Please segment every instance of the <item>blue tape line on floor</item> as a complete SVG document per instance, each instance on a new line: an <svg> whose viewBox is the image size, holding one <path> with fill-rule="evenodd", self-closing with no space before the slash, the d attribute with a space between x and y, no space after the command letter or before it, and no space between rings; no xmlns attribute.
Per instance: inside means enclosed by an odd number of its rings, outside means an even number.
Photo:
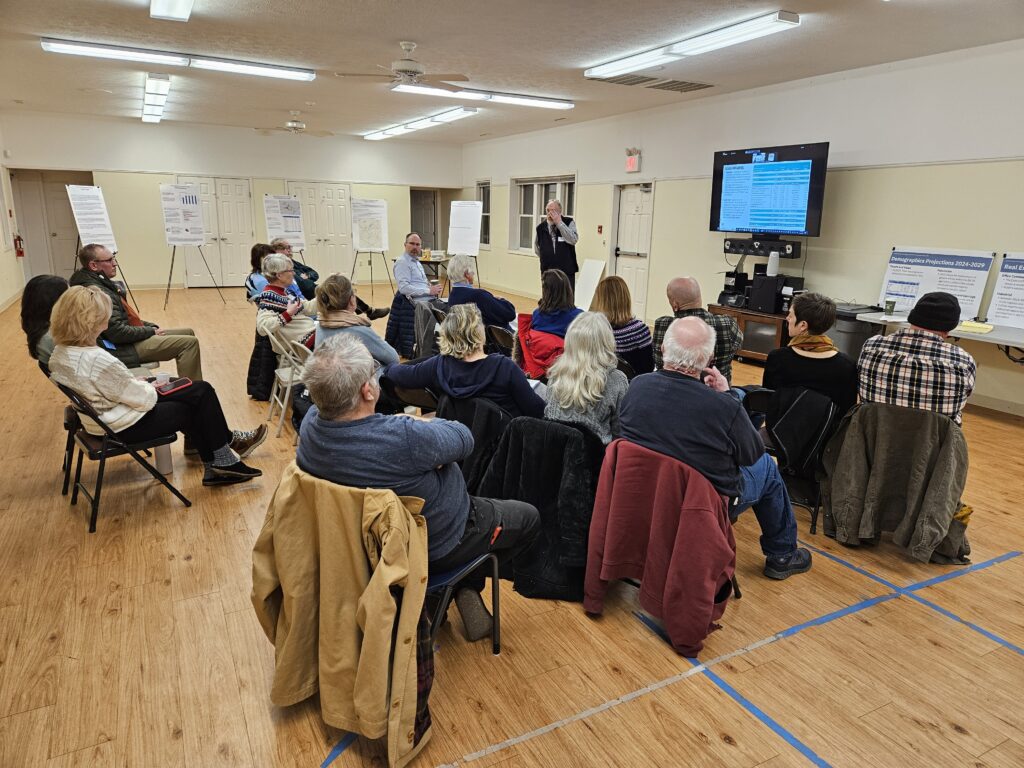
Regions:
<svg viewBox="0 0 1024 768"><path fill-rule="evenodd" d="M710 669L706 669L702 672L723 691L762 723L774 732L805 757L813 764L825 768L830 768L830 764L814 752L811 748L745 697ZM695 660L690 661L695 664Z"/></svg>
<svg viewBox="0 0 1024 768"><path fill-rule="evenodd" d="M347 733L342 739L331 751L321 765L321 768L326 768L352 744L357 739L357 734L353 733Z"/></svg>
<svg viewBox="0 0 1024 768"><path fill-rule="evenodd" d="M824 625L830 622L884 602L898 598L896 592L867 599L800 624L795 625L780 632L778 637L787 637L811 627Z"/></svg>
<svg viewBox="0 0 1024 768"><path fill-rule="evenodd" d="M894 590L897 595L909 598L975 631L996 643L1024 656L1024 649L1008 640L984 628L957 615L951 611L916 594L918 590L987 568L1022 555L1020 551L1013 551L980 563L905 587L900 587L857 566L833 554L803 542L800 543L817 553Z"/></svg>
<svg viewBox="0 0 1024 768"><path fill-rule="evenodd" d="M1017 557L1023 554L1019 551L1013 551L980 563L969 565L958 570L946 573L908 586L905 589L909 591L915 591L929 587L961 576L970 573L985 569L995 565Z"/></svg>

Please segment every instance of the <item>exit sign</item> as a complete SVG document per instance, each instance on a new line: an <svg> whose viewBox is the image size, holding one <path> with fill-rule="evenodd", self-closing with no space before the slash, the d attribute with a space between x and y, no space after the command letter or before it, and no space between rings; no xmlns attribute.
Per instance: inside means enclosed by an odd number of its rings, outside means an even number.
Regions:
<svg viewBox="0 0 1024 768"><path fill-rule="evenodd" d="M625 173L638 173L640 170L640 164L641 156L638 150L635 154L627 154L625 165Z"/></svg>

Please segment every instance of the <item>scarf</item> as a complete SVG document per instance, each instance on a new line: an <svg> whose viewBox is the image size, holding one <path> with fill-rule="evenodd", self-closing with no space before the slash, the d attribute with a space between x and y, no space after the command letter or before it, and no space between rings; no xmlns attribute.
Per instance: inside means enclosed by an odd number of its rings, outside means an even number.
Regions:
<svg viewBox="0 0 1024 768"><path fill-rule="evenodd" d="M346 310L322 311L319 316L319 323L320 327L329 329L362 326L368 327L372 324L367 318Z"/></svg>
<svg viewBox="0 0 1024 768"><path fill-rule="evenodd" d="M812 352L817 353L837 350L832 340L826 335L798 334L790 339L788 346L808 352Z"/></svg>

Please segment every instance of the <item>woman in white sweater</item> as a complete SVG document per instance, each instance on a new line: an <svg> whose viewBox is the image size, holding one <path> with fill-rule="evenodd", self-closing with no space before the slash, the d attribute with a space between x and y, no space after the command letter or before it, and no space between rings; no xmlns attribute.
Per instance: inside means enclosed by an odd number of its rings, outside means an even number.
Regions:
<svg viewBox="0 0 1024 768"><path fill-rule="evenodd" d="M616 344L612 328L605 315L599 312L585 312L578 315L569 326L565 338L564 352L547 371L548 383L545 395L547 402L544 413L545 418L576 423L591 430L606 445L619 435L619 407L628 387L626 376L617 369Z"/></svg>
<svg viewBox="0 0 1024 768"><path fill-rule="evenodd" d="M266 438L266 425L250 432L232 432L228 427L215 390L208 382L197 381L168 395L159 395L153 384L133 376L122 362L96 345L96 339L107 326L111 313L111 299L95 287L75 286L67 290L54 305L49 329L55 343L49 364L52 379L75 391L95 409L103 422L125 442L141 442L179 431L184 433L188 452L190 443L205 465L203 485L214 486L243 482L260 476L262 472L240 461ZM102 427L83 417L85 429L93 434L103 435Z"/></svg>

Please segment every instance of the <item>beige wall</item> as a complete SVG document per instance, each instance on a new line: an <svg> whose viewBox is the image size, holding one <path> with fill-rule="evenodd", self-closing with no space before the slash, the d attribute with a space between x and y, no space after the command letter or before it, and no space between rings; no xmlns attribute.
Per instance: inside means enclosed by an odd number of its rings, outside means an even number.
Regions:
<svg viewBox="0 0 1024 768"><path fill-rule="evenodd" d="M24 282L24 274L19 260L15 255L13 245L13 234L17 232L17 220L11 217L9 224L12 240L0 242L0 310L7 308L19 298ZM2 187L3 199L6 207L0 213L4 217L8 217L8 211L14 209L13 192L11 188L9 171L0 164L0 183ZM0 155L3 149L2 137L0 137Z"/></svg>
<svg viewBox="0 0 1024 768"><path fill-rule="evenodd" d="M362 184L351 184L351 194L353 198L386 200L388 210L388 241L389 248L386 256L388 272L392 267L392 259L396 258L404 251L404 239L411 225L410 187L402 185ZM360 254L356 274L356 280L362 282L370 282L369 254ZM378 283L387 281L387 274L383 271L384 266L379 255L373 255L373 280Z"/></svg>
<svg viewBox="0 0 1024 768"><path fill-rule="evenodd" d="M166 287L172 250L166 243L159 191L159 184L176 183L177 179L174 174L98 172L93 173L93 183L102 189L119 250L118 259L124 278L133 289ZM180 247L176 256L172 284L179 287L184 284L184 255Z"/></svg>

